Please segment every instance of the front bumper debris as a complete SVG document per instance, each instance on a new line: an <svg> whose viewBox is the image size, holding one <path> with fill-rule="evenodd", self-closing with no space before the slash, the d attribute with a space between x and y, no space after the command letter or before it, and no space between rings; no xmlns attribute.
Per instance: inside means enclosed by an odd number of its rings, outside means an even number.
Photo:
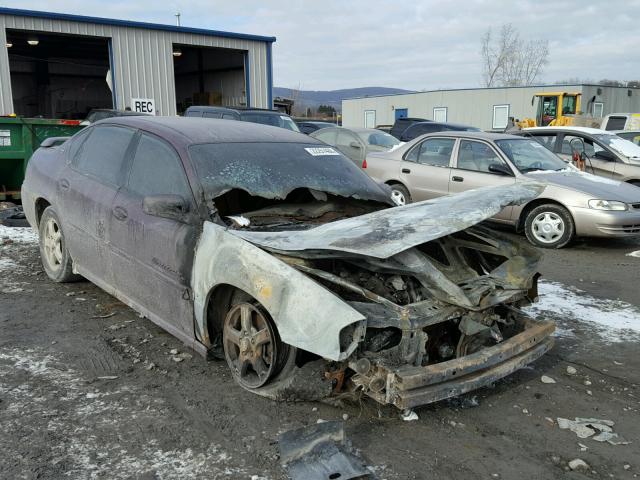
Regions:
<svg viewBox="0 0 640 480"><path fill-rule="evenodd" d="M358 373L351 379L356 387L362 387L366 394L383 404L392 404L403 410L457 396L490 384L506 376L536 360L553 347L554 340L550 337L555 329L554 322L530 320L524 331L499 344L462 357L428 366L401 366L393 369L380 365L371 368L366 374ZM358 370L358 366L354 365L353 369Z"/></svg>

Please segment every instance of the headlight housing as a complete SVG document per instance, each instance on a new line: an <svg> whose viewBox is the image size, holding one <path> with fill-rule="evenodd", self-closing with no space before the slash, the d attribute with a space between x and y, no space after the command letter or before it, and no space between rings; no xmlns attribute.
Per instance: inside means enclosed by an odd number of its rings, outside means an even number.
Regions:
<svg viewBox="0 0 640 480"><path fill-rule="evenodd" d="M589 208L598 210L613 211L624 211L628 209L628 207L626 203L618 201L598 199L593 199L588 201Z"/></svg>

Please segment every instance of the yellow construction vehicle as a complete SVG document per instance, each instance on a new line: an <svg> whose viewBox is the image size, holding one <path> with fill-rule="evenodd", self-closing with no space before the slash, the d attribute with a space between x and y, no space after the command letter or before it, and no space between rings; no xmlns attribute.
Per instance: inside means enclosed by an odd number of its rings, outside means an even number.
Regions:
<svg viewBox="0 0 640 480"><path fill-rule="evenodd" d="M536 93L532 99L532 106L537 98L536 119L526 118L517 123L520 128L524 128L540 126L559 126L574 125L575 120L577 115L581 114L581 93L553 92L544 92L540 93Z"/></svg>

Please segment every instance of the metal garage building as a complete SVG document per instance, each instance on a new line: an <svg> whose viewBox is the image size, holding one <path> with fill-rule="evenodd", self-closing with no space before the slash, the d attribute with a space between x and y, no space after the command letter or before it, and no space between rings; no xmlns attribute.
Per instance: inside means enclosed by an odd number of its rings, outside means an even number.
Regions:
<svg viewBox="0 0 640 480"><path fill-rule="evenodd" d="M136 109L136 105L155 107L155 114L176 115L192 104L202 104L272 108L272 44L276 38L193 28L15 9L0 8L0 115L15 113L22 116L43 116L47 118L83 118L90 108Z"/></svg>
<svg viewBox="0 0 640 480"><path fill-rule="evenodd" d="M353 127L372 127L380 125L392 125L397 117L417 117L440 121L466 124L486 130L500 130L506 127L509 116L517 119L536 118L536 107L532 100L533 94L541 92L571 92L582 93L582 111L596 117L618 112L640 112L640 89L634 88L581 84L583 85L546 85L540 86L441 90L392 95L366 97L343 100L342 105L343 125Z"/></svg>

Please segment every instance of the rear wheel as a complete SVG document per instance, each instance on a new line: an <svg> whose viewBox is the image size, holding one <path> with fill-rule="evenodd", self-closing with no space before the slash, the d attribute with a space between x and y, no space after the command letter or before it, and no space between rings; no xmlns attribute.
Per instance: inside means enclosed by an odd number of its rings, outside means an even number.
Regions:
<svg viewBox="0 0 640 480"><path fill-rule="evenodd" d="M82 277L73 273L73 262L66 247L65 237L61 227L60 221L54 208L50 205L44 211L41 217L39 225L39 244L42 264L45 271L50 279L56 282L62 283L76 281Z"/></svg>
<svg viewBox="0 0 640 480"><path fill-rule="evenodd" d="M407 188L403 184L395 183L390 185L392 192L392 199L396 204L400 206L408 204L412 202L410 193Z"/></svg>
<svg viewBox="0 0 640 480"><path fill-rule="evenodd" d="M569 244L573 239L575 235L575 228L572 216L567 209L559 205L553 204L545 204L532 209L528 214L525 221L525 233L528 240L534 245L545 248L562 248Z"/></svg>

